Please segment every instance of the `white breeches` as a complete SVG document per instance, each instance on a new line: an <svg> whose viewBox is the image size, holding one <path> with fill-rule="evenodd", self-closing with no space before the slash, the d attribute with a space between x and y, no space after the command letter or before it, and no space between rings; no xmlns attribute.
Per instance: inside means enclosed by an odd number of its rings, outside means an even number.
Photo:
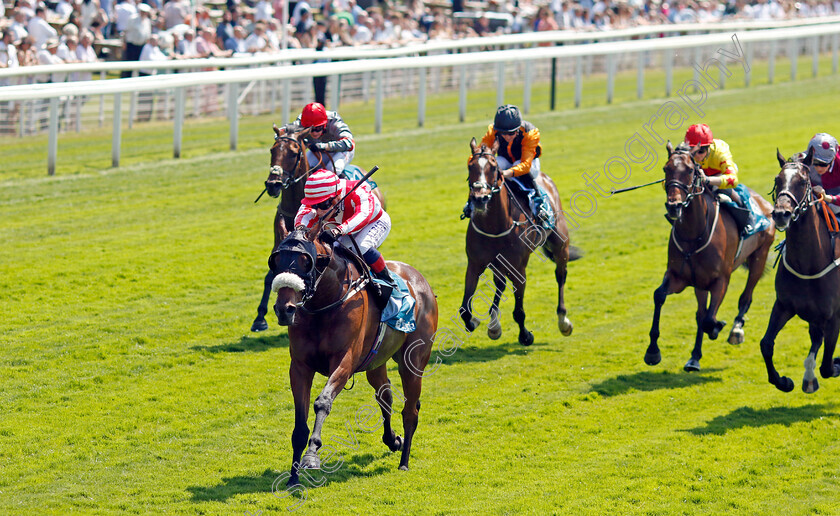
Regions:
<svg viewBox="0 0 840 516"><path fill-rule="evenodd" d="M521 163L521 160L518 160L513 163L511 163L505 158L501 156L497 156L497 161L499 168L503 171ZM529 173L534 180L539 176L540 170L540 163L539 158L535 158L532 162L531 168Z"/></svg>
<svg viewBox="0 0 840 516"><path fill-rule="evenodd" d="M376 249L381 246L391 229L391 221L388 213L383 211L382 216L376 221L368 225L358 232L351 235L359 247L362 255L372 248ZM350 235L344 235L338 239L341 243L350 249L355 249L349 239Z"/></svg>
<svg viewBox="0 0 840 516"><path fill-rule="evenodd" d="M344 171L345 166L351 163L354 156L354 150L343 152L330 153L326 152L314 153L307 149L307 159L309 167L312 168L317 166L334 172L339 175ZM321 161L320 166L318 161ZM318 159L320 155L321 160Z"/></svg>

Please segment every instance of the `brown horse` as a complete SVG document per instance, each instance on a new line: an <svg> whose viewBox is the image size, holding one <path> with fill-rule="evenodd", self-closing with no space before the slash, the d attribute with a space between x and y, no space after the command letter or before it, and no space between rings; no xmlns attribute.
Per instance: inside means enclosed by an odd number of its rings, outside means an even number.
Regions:
<svg viewBox="0 0 840 516"><path fill-rule="evenodd" d="M696 313L697 333L691 357L683 368L687 371L699 371L702 352L703 332L714 341L726 323L715 318L722 303L729 284L732 270L745 263L749 270L747 282L738 302L739 311L728 338L730 345L744 342L744 317L751 304L753 291L764 271L768 253L773 242L775 228L771 225L766 229L742 241L736 222L726 210L721 210L719 201L714 193L703 187L701 171L686 146L680 145L675 151L669 140L666 146L669 158L664 167L667 217L673 222L668 249L668 264L662 283L654 292L655 307L650 335L650 344L644 357L645 364L656 365L662 360L658 344L660 311L668 295L682 292L688 286L693 286L699 307ZM752 190L750 195L766 216L770 216L773 206Z"/></svg>
<svg viewBox="0 0 840 516"><path fill-rule="evenodd" d="M364 262L340 248L333 249L301 231L293 231L281 244L268 261L277 275L272 286L277 296L274 308L280 325L288 326L291 359L290 378L295 408L295 427L292 435L293 461L288 485L298 484L298 469L319 469L321 462L317 452L322 445L321 429L335 399L355 372L364 371L380 405L384 427L383 442L393 451L402 450L400 469L407 471L413 436L417 427L423 371L429 359L438 321L438 307L434 293L424 277L408 264L387 261L388 268L405 280L416 302L414 310L416 329L409 334L384 326L384 336L377 340L381 313L373 301L373 295L364 288L370 277L363 272ZM406 402L402 412L405 438L398 437L391 428L392 391L386 368L389 358L397 361ZM314 402L315 421L311 437L307 423L313 377L316 372L328 377L326 385ZM308 448L301 462L301 455L308 441Z"/></svg>
<svg viewBox="0 0 840 516"><path fill-rule="evenodd" d="M773 364L773 354L776 336L793 316L797 316L809 323L811 346L805 362L805 373L802 386L804 392L813 393L820 387L814 373L817 353L824 340L825 344L820 373L823 378L840 376L839 359L832 360L840 328L840 258L840 243L836 231L832 234L827 226L834 218L824 206L827 221L822 218L817 209L819 202L813 195L811 176L817 177L811 170L813 151L812 147L802 162L786 161L777 149L777 158L782 168L775 180L773 220L779 231L788 231L781 252L781 264L778 268L775 281L776 297L765 334L761 341L761 350L767 369L769 382L784 392L792 392L794 385L790 378L779 375Z"/></svg>
<svg viewBox="0 0 840 516"><path fill-rule="evenodd" d="M474 137L470 143L472 155L468 163L468 180L473 211L466 236L466 251L468 260L463 301L459 311L467 329L473 332L481 322L473 314L471 305L479 280L485 269L491 267L494 277L495 295L489 310L488 336L494 340L500 338L502 331L498 316L499 302L506 287L506 277L511 280L515 301L513 316L519 327L518 342L527 346L533 343L533 334L526 329L523 302L526 283L526 267L532 252L541 246L549 258L555 262L555 278L558 285L558 303L557 308L558 324L562 334L568 336L574 330L564 303L564 287L567 275L567 264L570 259L569 235L556 186L548 176L541 173L536 180L547 193L555 218L555 225L550 231L531 219L527 205L523 207L508 187L496 160L498 141L491 149L483 144L478 148Z"/></svg>
<svg viewBox="0 0 840 516"><path fill-rule="evenodd" d="M306 156L307 147L306 142L312 128L302 128L296 125L292 124L279 128L274 124L275 140L270 150L270 164L269 175L265 183L266 191L272 198L281 197L274 220L274 243L272 250L276 249L282 240L287 236L294 225L294 219L303 199L305 184L310 172L322 168L323 160L330 159L328 153L318 152L319 162L316 166L310 168ZM258 309L258 314L252 324L251 331L262 331L267 329L268 325L265 319L274 273L269 269L264 280L264 289ZM374 192L384 209L384 196L378 187Z"/></svg>

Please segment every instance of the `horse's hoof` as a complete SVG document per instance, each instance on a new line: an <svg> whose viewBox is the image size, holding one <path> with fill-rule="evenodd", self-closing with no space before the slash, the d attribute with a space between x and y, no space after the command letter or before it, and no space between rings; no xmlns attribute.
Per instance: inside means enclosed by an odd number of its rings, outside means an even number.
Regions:
<svg viewBox="0 0 840 516"><path fill-rule="evenodd" d="M404 443L402 438L401 437L397 435L394 440L392 444L388 444L390 451L395 452L402 450L403 446Z"/></svg>
<svg viewBox="0 0 840 516"><path fill-rule="evenodd" d="M790 378L786 377L781 377L776 385L777 389L781 391L786 393L791 392L794 388L794 382Z"/></svg>
<svg viewBox="0 0 840 516"><path fill-rule="evenodd" d="M840 364L836 363L837 359L835 359L835 361L833 365L833 372L832 377L836 377L840 376Z"/></svg>
<svg viewBox="0 0 840 516"><path fill-rule="evenodd" d="M728 340L728 343L732 345L737 345L742 344L745 340L745 335L743 329L739 328L733 328L730 333Z"/></svg>
<svg viewBox="0 0 840 516"><path fill-rule="evenodd" d="M404 471L408 471L409 469L407 465L403 465L399 467L399 470Z"/></svg>
<svg viewBox="0 0 840 516"><path fill-rule="evenodd" d="M652 353L646 353L644 357L644 361L647 365L651 366L655 366L661 362L661 353L657 351L658 352Z"/></svg>
<svg viewBox="0 0 840 516"><path fill-rule="evenodd" d="M301 485L299 479L300 478L296 475L290 477L286 484L287 487L292 487Z"/></svg>
<svg viewBox="0 0 840 516"><path fill-rule="evenodd" d="M573 330L573 326L570 320L564 315L561 320L558 316L558 325L562 335L565 336L570 336Z"/></svg>
<svg viewBox="0 0 840 516"><path fill-rule="evenodd" d="M264 331L268 329L268 324L263 316L258 316L253 322L251 329L252 332L257 332Z"/></svg>
<svg viewBox="0 0 840 516"><path fill-rule="evenodd" d="M488 327L487 333L489 338L492 340L497 340L501 337L502 333L502 329L500 325L497 327Z"/></svg>
<svg viewBox="0 0 840 516"><path fill-rule="evenodd" d="M810 394L816 392L819 388L819 384L817 378L810 380L803 380L802 388L803 392Z"/></svg>
<svg viewBox="0 0 840 516"><path fill-rule="evenodd" d="M524 346L530 346L534 341L534 337L532 333L533 332L528 331L523 334L520 334L519 339L520 344Z"/></svg>
<svg viewBox="0 0 840 516"><path fill-rule="evenodd" d="M699 372L700 370L700 365L699 360L695 359L696 358L692 358L685 364L684 369L687 372Z"/></svg>
<svg viewBox="0 0 840 516"><path fill-rule="evenodd" d="M304 456L302 460L300 465L300 469L307 469L320 470L320 460L316 453L311 452L307 452Z"/></svg>
<svg viewBox="0 0 840 516"><path fill-rule="evenodd" d="M712 330L706 333L710 340L716 340L720 332L724 327L727 323L724 321L716 321Z"/></svg>
<svg viewBox="0 0 840 516"><path fill-rule="evenodd" d="M466 328L469 332L473 332L480 324L480 322L476 317L472 317L470 321L469 322L465 322L465 326Z"/></svg>

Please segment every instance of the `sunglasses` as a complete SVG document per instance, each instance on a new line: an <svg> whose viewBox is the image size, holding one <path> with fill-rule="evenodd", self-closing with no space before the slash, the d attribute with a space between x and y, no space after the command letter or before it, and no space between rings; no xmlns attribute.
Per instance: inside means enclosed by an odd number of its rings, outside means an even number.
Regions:
<svg viewBox="0 0 840 516"><path fill-rule="evenodd" d="M312 208L318 210L326 210L330 208L331 206L331 200L326 200L322 202L317 204L312 205Z"/></svg>
<svg viewBox="0 0 840 516"><path fill-rule="evenodd" d="M320 126L317 127L313 127L310 131L312 133L320 133L324 131L326 127Z"/></svg>
<svg viewBox="0 0 840 516"><path fill-rule="evenodd" d="M821 167L827 167L833 163L831 162L826 162L814 160L816 161L813 162L814 166Z"/></svg>

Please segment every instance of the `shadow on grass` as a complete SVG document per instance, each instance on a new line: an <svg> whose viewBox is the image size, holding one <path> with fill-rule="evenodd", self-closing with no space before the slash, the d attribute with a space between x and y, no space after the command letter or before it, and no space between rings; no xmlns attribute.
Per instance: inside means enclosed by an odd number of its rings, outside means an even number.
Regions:
<svg viewBox="0 0 840 516"><path fill-rule="evenodd" d="M677 389L714 382L722 382L720 378L706 376L695 373L673 372L668 371L654 372L647 371L629 375L621 375L592 386L589 392L596 392L602 396L609 397L628 393L632 390L645 392L666 389ZM720 369L704 369L703 373L720 371Z"/></svg>
<svg viewBox="0 0 840 516"><path fill-rule="evenodd" d="M433 347L433 351L428 368L434 366L437 358L440 358L442 364L447 365L454 365L459 363L480 362L487 362L500 359L507 356L516 355L523 356L528 354L531 349L543 346L548 346L549 344L545 342L536 342L529 346L524 346L515 341L512 341L488 346L486 345L468 345L459 347L451 356L445 356L441 354L437 347Z"/></svg>
<svg viewBox="0 0 840 516"><path fill-rule="evenodd" d="M186 487L191 494L191 502L225 501L232 497L242 494L267 493L275 492L281 498L289 495L298 496L299 490L285 494L286 488L285 482L288 478L288 471L278 472L268 468L259 476L239 476L223 478L219 484L210 487L200 486ZM354 456L344 462L338 470L332 473L328 473L318 470L309 470L300 476L301 482L306 488L325 487L333 483L341 483L354 478L375 476L391 471L398 471L400 453L393 453L385 451L380 455L369 453ZM364 469L374 462L391 456L395 457L393 463L393 467L382 465L377 466L371 470Z"/></svg>
<svg viewBox="0 0 840 516"><path fill-rule="evenodd" d="M225 352L260 352L278 348L289 348L289 339L287 333L278 335L261 335L257 336L245 335L240 338L238 342L211 346L193 346L191 349L199 351L207 351L212 353Z"/></svg>
<svg viewBox="0 0 840 516"><path fill-rule="evenodd" d="M690 429L684 430L695 435L723 435L728 431L746 427L761 427L770 425L781 424L787 426L799 422L805 422L825 417L837 418L838 414L829 410L832 406L825 404L814 404L798 407L777 407L756 410L749 407L741 407L726 415L716 417L704 426Z"/></svg>

